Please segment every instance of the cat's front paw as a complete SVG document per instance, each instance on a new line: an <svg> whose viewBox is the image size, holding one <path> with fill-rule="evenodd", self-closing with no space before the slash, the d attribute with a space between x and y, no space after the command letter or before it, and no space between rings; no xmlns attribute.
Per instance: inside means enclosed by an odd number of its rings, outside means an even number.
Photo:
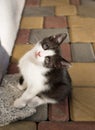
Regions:
<svg viewBox="0 0 95 130"><path fill-rule="evenodd" d="M18 109L25 107L26 105L26 103L20 99L19 98L15 100L13 106L16 108L20 108Z"/></svg>

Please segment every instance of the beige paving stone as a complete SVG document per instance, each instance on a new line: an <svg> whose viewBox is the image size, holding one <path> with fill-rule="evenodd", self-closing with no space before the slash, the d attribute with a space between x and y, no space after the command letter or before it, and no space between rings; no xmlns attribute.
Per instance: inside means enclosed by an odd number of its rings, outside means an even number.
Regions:
<svg viewBox="0 0 95 130"><path fill-rule="evenodd" d="M73 88L72 93L72 98L71 102L70 107L71 120L76 121L95 121L95 88Z"/></svg>
<svg viewBox="0 0 95 130"><path fill-rule="evenodd" d="M70 27L87 27L85 28L91 27L95 28L95 18L86 17L76 16L69 16L68 20L69 26Z"/></svg>
<svg viewBox="0 0 95 130"><path fill-rule="evenodd" d="M70 28L70 34L71 42L95 42L95 28L91 27L78 27L76 28Z"/></svg>
<svg viewBox="0 0 95 130"><path fill-rule="evenodd" d="M33 48L34 45L30 44L17 44L19 45L15 45L11 59L12 64L13 63L17 63L20 58L28 51Z"/></svg>
<svg viewBox="0 0 95 130"><path fill-rule="evenodd" d="M65 5L69 4L69 0L41 0L41 6L56 6Z"/></svg>
<svg viewBox="0 0 95 130"><path fill-rule="evenodd" d="M0 130L36 130L36 123L35 123L31 121L26 122L28 121L21 121L19 122L13 123L9 125L1 127L0 126Z"/></svg>
<svg viewBox="0 0 95 130"><path fill-rule="evenodd" d="M72 67L70 69L69 67L69 72L71 76L72 82L72 86L75 87L95 87L95 63L72 63Z"/></svg>
<svg viewBox="0 0 95 130"><path fill-rule="evenodd" d="M21 26L19 26L23 29L32 29L39 28L43 28L43 17L23 17L21 22Z"/></svg>
<svg viewBox="0 0 95 130"><path fill-rule="evenodd" d="M55 8L55 12L56 16L65 16L76 15L77 13L76 7L73 5L68 5L64 6L58 6Z"/></svg>

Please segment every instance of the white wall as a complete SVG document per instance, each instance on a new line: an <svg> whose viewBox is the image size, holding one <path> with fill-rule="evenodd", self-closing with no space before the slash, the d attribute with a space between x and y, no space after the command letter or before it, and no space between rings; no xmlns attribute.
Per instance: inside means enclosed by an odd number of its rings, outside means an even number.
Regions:
<svg viewBox="0 0 95 130"><path fill-rule="evenodd" d="M0 0L0 45L1 43L0 50L0 80L1 78L3 73L5 73L5 69L7 68L9 60L10 55L11 57L13 47L14 45L17 34L19 28L19 24L20 22L21 16L25 2L25 0Z"/></svg>

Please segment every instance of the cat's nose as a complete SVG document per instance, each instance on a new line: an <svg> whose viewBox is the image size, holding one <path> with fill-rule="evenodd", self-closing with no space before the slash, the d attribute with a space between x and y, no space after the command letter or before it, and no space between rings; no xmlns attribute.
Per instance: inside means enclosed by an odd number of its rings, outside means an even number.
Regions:
<svg viewBox="0 0 95 130"><path fill-rule="evenodd" d="M35 53L35 56L38 57L38 56L41 57L41 52L39 51Z"/></svg>

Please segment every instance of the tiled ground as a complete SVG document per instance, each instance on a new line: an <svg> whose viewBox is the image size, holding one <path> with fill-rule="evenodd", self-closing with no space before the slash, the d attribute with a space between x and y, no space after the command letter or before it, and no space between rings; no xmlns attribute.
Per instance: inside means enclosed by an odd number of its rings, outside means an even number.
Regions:
<svg viewBox="0 0 95 130"><path fill-rule="evenodd" d="M27 119L28 121L21 122L15 123L6 127L3 127L3 130L9 129L16 130L16 129L21 130L21 129L30 130L67 130L95 130L95 1L93 0L37 0L27 0L25 7L21 24L16 43L10 63L8 70L8 74L10 73L14 74L14 73L18 72L17 63L20 57L27 51L33 47L36 42L46 36L62 32L67 32L68 36L64 43L61 47L61 52L63 57L72 62L72 67L68 70L72 78L72 93L71 100L66 99L65 101L55 105L51 105L47 106L48 105L41 106L38 110L37 114ZM32 44L27 44L29 42Z"/></svg>

